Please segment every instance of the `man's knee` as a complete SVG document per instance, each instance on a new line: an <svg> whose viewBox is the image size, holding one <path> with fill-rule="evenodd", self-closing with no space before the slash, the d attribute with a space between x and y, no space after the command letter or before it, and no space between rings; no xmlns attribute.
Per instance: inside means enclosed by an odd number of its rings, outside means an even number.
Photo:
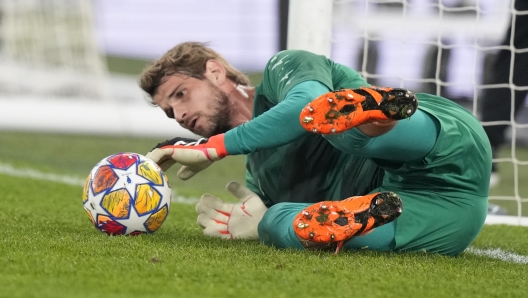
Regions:
<svg viewBox="0 0 528 298"><path fill-rule="evenodd" d="M258 226L259 236L260 236L262 231L268 233L273 230L277 228L278 223L282 217L284 217L286 210L292 208L287 208L287 205L291 205L291 203L279 203L270 207L266 212L263 217Z"/></svg>
<svg viewBox="0 0 528 298"><path fill-rule="evenodd" d="M269 208L264 215L258 226L258 232L260 241L268 245L274 246L278 248L288 248L286 247L302 248L293 230L293 219L304 207L311 204L297 203L278 203Z"/></svg>

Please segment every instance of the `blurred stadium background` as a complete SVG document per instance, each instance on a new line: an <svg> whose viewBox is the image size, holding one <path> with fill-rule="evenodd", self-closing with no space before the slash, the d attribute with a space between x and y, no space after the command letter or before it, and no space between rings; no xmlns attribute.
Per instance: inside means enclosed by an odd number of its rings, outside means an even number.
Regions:
<svg viewBox="0 0 528 298"><path fill-rule="evenodd" d="M329 56L338 62L356 68L374 85L397 86L444 96L461 104L478 116L477 104L485 69L505 34L511 16L511 2L491 0L262 0L255 1L235 0L153 0L1 0L0 5L0 130L15 130L96 134L120 134L167 138L177 135L192 136L170 119L166 119L162 111L149 106L137 84L138 75L146 64L180 42L192 40L207 42L241 70L252 75L253 83L258 83L260 73L268 59L277 51L291 47L301 47ZM528 201L528 193L522 193L520 180L528 162L517 157L516 152L528 145L528 112L524 109L508 131L511 153L499 160L513 167L512 194L494 193L492 199L508 201L517 207L516 215L521 215L521 205ZM306 23L301 22L307 15L315 16Z"/></svg>

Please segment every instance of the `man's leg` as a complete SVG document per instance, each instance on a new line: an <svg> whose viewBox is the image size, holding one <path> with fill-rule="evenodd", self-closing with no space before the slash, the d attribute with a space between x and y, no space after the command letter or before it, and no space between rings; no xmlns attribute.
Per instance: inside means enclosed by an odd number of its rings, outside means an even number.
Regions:
<svg viewBox="0 0 528 298"><path fill-rule="evenodd" d="M418 100L413 93L404 89L380 88L363 87L359 89L344 89L324 94L314 100L303 109L300 116L300 122L304 129L316 133L320 133L337 148L345 152L360 156L403 162L423 158L433 147L439 132L439 123L434 117L418 109Z"/></svg>
<svg viewBox="0 0 528 298"><path fill-rule="evenodd" d="M345 152L360 156L402 162L406 162L423 158L430 152L436 141L440 128L438 121L428 113L418 110L411 118L398 122L391 130L386 133L376 137L370 137L366 135L357 128L351 129L340 134L336 134L322 135L333 145L337 148Z"/></svg>
<svg viewBox="0 0 528 298"><path fill-rule="evenodd" d="M301 203L280 203L273 206L266 212L258 227L259 238L265 244L279 248L291 248L324 249L335 250L339 243L343 240L345 249L358 249L367 248L373 250L388 250L393 247L395 226L393 220L401 213L401 202L398 197L395 205L382 203L380 208L374 204L381 203L378 198L391 199L386 197L373 195L364 197L350 198L343 201L354 200L361 202L361 198L372 197L378 200L365 207L359 208L355 219L360 229L353 232L358 234L366 233L363 237L353 234L345 239L339 238L340 226L332 223L339 222L339 218L331 222L327 221L319 223L315 221L308 222L312 227L307 226L299 228L299 218L304 219L308 211L321 208L322 204L324 209L322 214L314 214L326 218L332 218L332 207L340 205L344 201L334 202L323 202L315 204ZM345 220L343 213L339 212L334 214ZM316 231L311 237L303 231ZM327 241L318 239L328 235ZM333 235L339 235L334 239L329 239ZM318 228L325 231L317 233ZM379 218L376 214L376 206L378 210ZM362 221L369 224L362 225Z"/></svg>
<svg viewBox="0 0 528 298"><path fill-rule="evenodd" d="M366 235L353 237L344 244L343 249L350 250L354 250L365 249L377 251L386 251L394 249L395 245L396 245L395 240L396 221L391 222L376 228Z"/></svg>
<svg viewBox="0 0 528 298"><path fill-rule="evenodd" d="M305 208L311 205L310 203L278 203L269 208L264 215L258 226L258 234L261 242L267 245L273 246L277 248L293 248L302 249L304 248L298 239L293 228L293 222L295 217Z"/></svg>
<svg viewBox="0 0 528 298"><path fill-rule="evenodd" d="M363 88L359 89L346 89L322 95L306 106L299 117L304 129L317 133L321 133L338 149L356 155L402 162L421 159L426 156L434 146L439 132L439 123L435 118L417 108L418 103L414 94L404 89L378 88ZM336 254L346 240L365 234L372 229L395 220L402 211L401 200L397 194L389 192L372 194L356 198L350 198L336 202L321 202L302 209L298 207L288 218L286 225L293 219L293 230L303 247L319 249L336 247ZM385 122L391 125L380 124L382 134L368 134L356 127L364 125L378 125L371 122ZM273 239L272 229L262 229L261 239ZM358 240L357 246L386 247L392 243L393 237L388 238L392 238L389 244L373 243L365 246ZM288 232L290 237L279 237L280 240L287 239L294 242L290 225ZM284 243L271 240L272 244L283 248ZM372 235L370 239L365 237L365 241L378 239ZM262 227L266 226L264 219L261 223ZM407 119L396 123L391 121ZM279 222L282 217L272 223Z"/></svg>

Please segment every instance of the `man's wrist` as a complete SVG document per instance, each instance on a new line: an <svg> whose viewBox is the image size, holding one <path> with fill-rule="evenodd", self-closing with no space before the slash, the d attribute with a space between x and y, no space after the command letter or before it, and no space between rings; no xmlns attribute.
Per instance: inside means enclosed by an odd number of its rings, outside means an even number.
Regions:
<svg viewBox="0 0 528 298"><path fill-rule="evenodd" d="M215 149L217 154L219 158L223 158L229 155L229 154L226 149L225 144L224 138L225 134L221 134L210 137L207 142L204 146L209 147L211 147Z"/></svg>

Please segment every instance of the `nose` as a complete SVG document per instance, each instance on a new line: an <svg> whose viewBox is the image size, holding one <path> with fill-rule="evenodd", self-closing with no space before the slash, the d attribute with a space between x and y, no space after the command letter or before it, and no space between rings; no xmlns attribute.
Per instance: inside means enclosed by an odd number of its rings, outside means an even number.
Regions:
<svg viewBox="0 0 528 298"><path fill-rule="evenodd" d="M175 119L179 124L183 124L185 121L186 115L187 117L187 112L185 111L176 111L176 109L173 109L174 113Z"/></svg>

